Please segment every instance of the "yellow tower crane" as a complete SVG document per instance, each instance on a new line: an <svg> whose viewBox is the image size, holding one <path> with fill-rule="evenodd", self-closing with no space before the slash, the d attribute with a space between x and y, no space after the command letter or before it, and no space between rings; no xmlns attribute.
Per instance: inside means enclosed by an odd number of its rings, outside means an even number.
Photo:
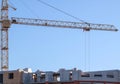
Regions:
<svg viewBox="0 0 120 84"><path fill-rule="evenodd" d="M8 70L9 66L8 61L8 56L9 58L8 53L9 50L8 45L8 29L9 29L11 24L18 24L27 25L42 26L56 27L65 28L81 29L85 30L83 31L97 30L112 31L117 31L119 30L115 28L114 25L104 24L95 24L91 23L79 22L74 22L64 21L48 20L38 19L24 18L12 17L10 20L8 17L8 10L9 6L8 4L8 0L2 0L1 11L0 26L1 27L0 31L1 35L0 36L1 40L1 44L0 48L1 47L0 51L1 49L0 53L1 59L0 58L1 66L1 70L4 71Z"/></svg>

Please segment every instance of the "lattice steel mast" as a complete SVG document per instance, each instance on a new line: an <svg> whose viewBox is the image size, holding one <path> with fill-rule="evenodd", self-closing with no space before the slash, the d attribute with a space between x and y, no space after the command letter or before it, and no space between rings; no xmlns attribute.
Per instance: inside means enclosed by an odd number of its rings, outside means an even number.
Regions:
<svg viewBox="0 0 120 84"><path fill-rule="evenodd" d="M8 1L6 0L2 0L1 11L1 70L8 70L8 30L10 26L10 20L8 18Z"/></svg>

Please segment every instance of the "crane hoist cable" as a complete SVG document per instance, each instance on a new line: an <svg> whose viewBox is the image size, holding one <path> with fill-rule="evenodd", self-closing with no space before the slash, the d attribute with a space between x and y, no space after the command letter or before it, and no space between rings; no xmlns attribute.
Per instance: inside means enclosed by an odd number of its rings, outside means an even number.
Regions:
<svg viewBox="0 0 120 84"><path fill-rule="evenodd" d="M86 22L83 20L82 20L79 18L70 14L70 13L64 11L50 4L48 4L48 3L41 0L36 0L43 4L58 11L66 15L75 19L84 23L88 23Z"/></svg>
<svg viewBox="0 0 120 84"><path fill-rule="evenodd" d="M91 69L91 32L89 32L88 39L88 68L90 72Z"/></svg>
<svg viewBox="0 0 120 84"><path fill-rule="evenodd" d="M91 33L89 32L87 32L86 43L87 43L87 47L86 47L87 49L86 53L87 51L87 68L90 72L91 62Z"/></svg>
<svg viewBox="0 0 120 84"><path fill-rule="evenodd" d="M40 18L38 14L37 13L36 14L34 10L30 8L30 6L26 3L24 2L26 1L21 0L20 1L25 7L26 8L27 8L30 13L34 15L38 18Z"/></svg>
<svg viewBox="0 0 120 84"><path fill-rule="evenodd" d="M86 72L86 57L87 59L86 50L87 52L86 48L87 44L86 43L86 33L88 32L85 32L85 33L84 37L85 35L84 40L84 55L83 53L84 57L84 68Z"/></svg>
<svg viewBox="0 0 120 84"><path fill-rule="evenodd" d="M84 41L84 45L83 43L84 47L83 45L84 51L84 55L83 53L84 57L84 67L85 71L88 70L90 70L91 64L91 50L90 52L91 48L91 36L90 32L85 32L84 35L84 39L83 37Z"/></svg>

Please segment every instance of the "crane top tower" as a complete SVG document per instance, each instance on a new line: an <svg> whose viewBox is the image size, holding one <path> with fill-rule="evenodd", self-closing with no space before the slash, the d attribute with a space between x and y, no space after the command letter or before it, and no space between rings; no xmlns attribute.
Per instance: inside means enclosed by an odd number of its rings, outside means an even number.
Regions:
<svg viewBox="0 0 120 84"><path fill-rule="evenodd" d="M56 27L65 28L81 29L85 30L83 31L97 30L112 31L117 31L119 30L115 28L114 25L104 24L96 24L92 23L76 22L63 21L49 20L36 19L28 18L24 18L12 17L10 20L8 17L8 10L9 6L8 4L8 0L2 0L1 14L0 23L1 23L0 27L1 27L0 31L1 35L0 33L1 42L0 51L1 49L0 53L1 59L0 58L1 66L1 70L6 71L4 70L8 70L9 66L8 63L8 49L9 51L8 46L8 29L9 29L11 24L18 24L27 25L42 26Z"/></svg>

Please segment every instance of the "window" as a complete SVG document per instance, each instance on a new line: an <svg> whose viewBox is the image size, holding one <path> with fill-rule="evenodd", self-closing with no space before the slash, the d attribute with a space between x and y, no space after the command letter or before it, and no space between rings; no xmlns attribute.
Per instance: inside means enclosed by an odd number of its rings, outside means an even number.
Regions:
<svg viewBox="0 0 120 84"><path fill-rule="evenodd" d="M72 80L72 74L70 74L69 79L70 80Z"/></svg>
<svg viewBox="0 0 120 84"><path fill-rule="evenodd" d="M102 77L102 75L100 74L95 74L94 77Z"/></svg>
<svg viewBox="0 0 120 84"><path fill-rule="evenodd" d="M82 74L81 77L90 77L90 74Z"/></svg>
<svg viewBox="0 0 120 84"><path fill-rule="evenodd" d="M14 78L14 74L13 73L9 73L8 76L9 79L13 79Z"/></svg>
<svg viewBox="0 0 120 84"><path fill-rule="evenodd" d="M37 74L33 74L32 79L35 81L33 82L37 82Z"/></svg>
<svg viewBox="0 0 120 84"><path fill-rule="evenodd" d="M108 78L114 78L114 75L112 75L108 74L107 77Z"/></svg>
<svg viewBox="0 0 120 84"><path fill-rule="evenodd" d="M0 74L0 84L3 83L3 74Z"/></svg>

